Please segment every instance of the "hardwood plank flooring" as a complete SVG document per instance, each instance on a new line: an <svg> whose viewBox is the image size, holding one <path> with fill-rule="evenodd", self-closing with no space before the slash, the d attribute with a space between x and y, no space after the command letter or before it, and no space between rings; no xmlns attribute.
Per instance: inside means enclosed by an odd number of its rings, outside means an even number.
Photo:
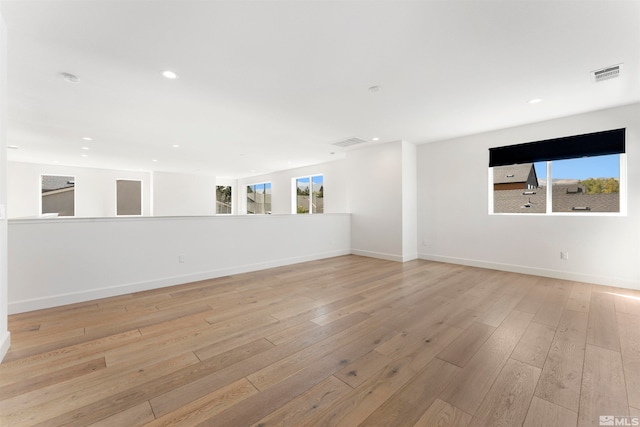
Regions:
<svg viewBox="0 0 640 427"><path fill-rule="evenodd" d="M629 405L640 409L640 317L622 313L618 313L618 321L622 351L622 359L624 371L624 375L628 394Z"/></svg>
<svg viewBox="0 0 640 427"><path fill-rule="evenodd" d="M628 406L621 357L620 353L588 344L586 348L582 384L582 391L580 397L580 408L578 416L578 427L594 425L593 420L602 415L628 416Z"/></svg>
<svg viewBox="0 0 640 427"><path fill-rule="evenodd" d="M466 427L470 425L472 416L458 409L439 399L437 399L418 421L413 427L430 427L434 426L443 427Z"/></svg>
<svg viewBox="0 0 640 427"><path fill-rule="evenodd" d="M543 367L542 373L537 385L536 396L576 412L578 411L580 399L581 382L587 330L588 313L566 310L563 315Z"/></svg>
<svg viewBox="0 0 640 427"><path fill-rule="evenodd" d="M525 420L524 427L563 427L576 426L577 420L577 413L574 412L560 406L534 396L532 400Z"/></svg>
<svg viewBox="0 0 640 427"><path fill-rule="evenodd" d="M549 283L550 288L537 311L533 320L533 321L556 327L559 322L569 298L573 286L569 282L550 279L544 280Z"/></svg>
<svg viewBox="0 0 640 427"><path fill-rule="evenodd" d="M460 367L464 367L469 360L474 356L477 351L494 332L496 328L479 323L473 323L450 345L438 355L439 358L449 362Z"/></svg>
<svg viewBox="0 0 640 427"><path fill-rule="evenodd" d="M503 368L513 350L529 324L533 316L531 314L519 312L514 310L495 331L465 366L457 377L448 385L441 398L451 404L471 414L475 414L480 404Z"/></svg>
<svg viewBox="0 0 640 427"><path fill-rule="evenodd" d="M599 415L640 416L640 293L636 291L420 260L401 263L355 256L338 257L13 315L8 319L13 343L0 368L0 426L215 426L219 427L322 426L577 426L598 426Z"/></svg>
<svg viewBox="0 0 640 427"><path fill-rule="evenodd" d="M589 284L581 283L574 283L569 299L565 308L570 309L575 311L579 311L588 312L590 304L591 296L593 285Z"/></svg>
<svg viewBox="0 0 640 427"><path fill-rule="evenodd" d="M620 351L618 332L614 299L612 295L606 292L593 292L591 299L591 307L589 313L589 319L587 339L587 343L615 351Z"/></svg>
<svg viewBox="0 0 640 427"><path fill-rule="evenodd" d="M555 334L555 328L543 324L532 322L525 332L522 338L514 350L511 356L514 359L537 367L542 368L547 357L550 346Z"/></svg>
<svg viewBox="0 0 640 427"><path fill-rule="evenodd" d="M541 370L537 368L510 358L478 409L472 423L474 425L493 425L497 426L520 425L524 422Z"/></svg>

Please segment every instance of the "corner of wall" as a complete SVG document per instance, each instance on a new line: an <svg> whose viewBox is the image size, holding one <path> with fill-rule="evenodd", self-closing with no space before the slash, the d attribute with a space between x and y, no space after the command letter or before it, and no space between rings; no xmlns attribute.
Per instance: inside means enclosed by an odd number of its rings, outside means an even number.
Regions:
<svg viewBox="0 0 640 427"><path fill-rule="evenodd" d="M0 337L0 363L1 363L8 351L10 347L10 333L7 331L3 331Z"/></svg>
<svg viewBox="0 0 640 427"><path fill-rule="evenodd" d="M417 258L418 244L417 196L417 146L407 141L402 141L402 241L403 261L413 260Z"/></svg>
<svg viewBox="0 0 640 427"><path fill-rule="evenodd" d="M10 334L8 330L8 306L7 243L8 242L7 225L8 224L6 211L7 197L7 177L6 136L7 105L6 96L7 91L6 78L6 27L0 14L0 362L5 357L10 345Z"/></svg>

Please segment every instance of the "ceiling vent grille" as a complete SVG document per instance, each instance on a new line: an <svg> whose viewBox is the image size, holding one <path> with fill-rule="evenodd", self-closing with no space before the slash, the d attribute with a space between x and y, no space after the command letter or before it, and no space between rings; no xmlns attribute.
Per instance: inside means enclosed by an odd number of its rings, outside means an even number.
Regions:
<svg viewBox="0 0 640 427"><path fill-rule="evenodd" d="M359 138L353 137L331 144L333 145L344 148L359 144L365 143L369 141Z"/></svg>
<svg viewBox="0 0 640 427"><path fill-rule="evenodd" d="M622 68L622 64L612 66L608 67L598 70L592 71L592 77L596 83L602 81L619 77Z"/></svg>

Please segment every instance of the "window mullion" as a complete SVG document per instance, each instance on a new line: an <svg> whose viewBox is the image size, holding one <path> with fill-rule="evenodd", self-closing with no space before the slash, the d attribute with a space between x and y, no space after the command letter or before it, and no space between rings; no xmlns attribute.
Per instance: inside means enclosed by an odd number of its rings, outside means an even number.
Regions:
<svg viewBox="0 0 640 427"><path fill-rule="evenodd" d="M312 204L313 194L313 176L309 176L309 197L308 195L309 201L308 208L309 214L313 214L313 208Z"/></svg>
<svg viewBox="0 0 640 427"><path fill-rule="evenodd" d="M546 164L547 185L546 194L546 214L550 214L553 212L552 207L553 182L552 169L552 161L547 161Z"/></svg>

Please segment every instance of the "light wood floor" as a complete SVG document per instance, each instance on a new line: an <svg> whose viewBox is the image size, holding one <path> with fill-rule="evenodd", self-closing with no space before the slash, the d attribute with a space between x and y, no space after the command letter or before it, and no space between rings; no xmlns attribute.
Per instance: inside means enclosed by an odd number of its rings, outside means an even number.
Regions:
<svg viewBox="0 0 640 427"><path fill-rule="evenodd" d="M118 426L159 425L262 426L485 426L598 426L600 415L640 416L640 291L636 291L423 261L399 263L353 256L346 256L10 316L12 346L0 368L0 426Z"/></svg>

